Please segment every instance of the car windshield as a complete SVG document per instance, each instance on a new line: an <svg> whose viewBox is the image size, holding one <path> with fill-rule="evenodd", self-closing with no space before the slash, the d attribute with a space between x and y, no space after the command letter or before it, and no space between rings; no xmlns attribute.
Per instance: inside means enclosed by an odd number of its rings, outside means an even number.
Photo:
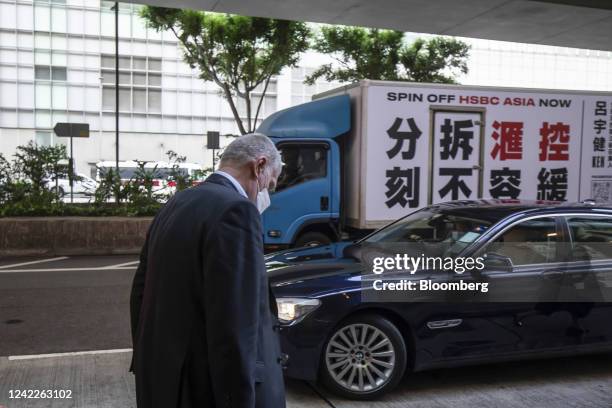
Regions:
<svg viewBox="0 0 612 408"><path fill-rule="evenodd" d="M474 216L456 213L451 210L437 209L423 209L401 219L369 236L362 242L367 243L404 243L417 242L443 244L447 249L447 253L458 253L485 232L491 225L491 221L480 218L475 214Z"/></svg>

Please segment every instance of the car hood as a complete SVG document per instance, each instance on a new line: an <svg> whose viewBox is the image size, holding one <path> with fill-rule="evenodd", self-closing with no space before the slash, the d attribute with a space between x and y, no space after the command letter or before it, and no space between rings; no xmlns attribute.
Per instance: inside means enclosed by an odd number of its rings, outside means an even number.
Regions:
<svg viewBox="0 0 612 408"><path fill-rule="evenodd" d="M269 280L273 288L295 286L310 286L313 281L321 282L341 276L354 275L361 273L361 263L356 259L343 256L344 248L351 244L350 242L342 242L323 246L288 250L270 254L265 257ZM324 287L317 285L320 289Z"/></svg>

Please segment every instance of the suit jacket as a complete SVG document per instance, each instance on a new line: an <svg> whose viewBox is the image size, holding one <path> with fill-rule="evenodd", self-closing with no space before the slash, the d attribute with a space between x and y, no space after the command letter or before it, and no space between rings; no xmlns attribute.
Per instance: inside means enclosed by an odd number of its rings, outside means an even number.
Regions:
<svg viewBox="0 0 612 408"><path fill-rule="evenodd" d="M204 183L176 194L157 214L149 229L133 284L130 303L134 354L132 368L135 373L138 408L158 407L162 408L179 407L285 408L285 402L275 300L271 295L264 264L261 219L256 207L246 198L239 194L231 182L221 175L213 174Z"/></svg>

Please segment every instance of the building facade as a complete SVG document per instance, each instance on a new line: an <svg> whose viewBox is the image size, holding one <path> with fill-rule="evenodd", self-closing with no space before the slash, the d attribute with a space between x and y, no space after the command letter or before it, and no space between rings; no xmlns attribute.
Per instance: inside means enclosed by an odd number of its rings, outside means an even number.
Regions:
<svg viewBox="0 0 612 408"><path fill-rule="evenodd" d="M96 162L115 159L115 41L113 2L89 0L0 0L0 152L9 158L17 147L31 140L47 145L67 142L53 135L52 128L56 122L88 122L92 133L89 139L76 139L74 145L77 171L88 174ZM183 62L181 50L172 33L158 33L146 27L138 15L139 5L120 3L119 18L119 55L120 160L165 160L168 149L187 156L187 160L208 167L212 162L212 152L206 150L206 131L218 131L223 135L238 134L231 111L216 85L202 81L197 72ZM465 84L570 89L612 90L612 53L606 52L470 39L463 39L472 45L469 74L458 79ZM313 94L330 89L338 85L321 81L312 86L303 85L303 79L329 58L310 52L304 55L299 68L287 69L271 82L263 104L263 118L279 109L309 101ZM226 135L221 141L222 145L232 139ZM244 115L244 106L237 107Z"/></svg>
<svg viewBox="0 0 612 408"><path fill-rule="evenodd" d="M7 156L15 152L15 148L32 140L45 145L67 142L53 135L52 128L56 122L85 122L90 124L91 138L74 140L74 154L78 171L87 173L93 164L101 160L115 160L115 73L114 12L110 9L114 3L87 0L13 1L0 0L0 152ZM210 166L213 154L206 150L205 131L214 130L224 135L236 134L237 130L231 111L214 84L205 82L198 78L198 73L183 62L180 48L172 35L147 29L138 15L138 5L120 3L119 28L119 100L120 122L120 160L165 160L168 149L187 156L188 161ZM262 106L264 117L277 109L276 102L277 82L272 80ZM239 112L244 113L244 107L239 105Z"/></svg>

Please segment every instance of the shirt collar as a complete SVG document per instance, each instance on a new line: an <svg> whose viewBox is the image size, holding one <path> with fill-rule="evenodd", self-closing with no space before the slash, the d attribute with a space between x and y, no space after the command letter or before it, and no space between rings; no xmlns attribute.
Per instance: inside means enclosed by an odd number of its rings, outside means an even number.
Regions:
<svg viewBox="0 0 612 408"><path fill-rule="evenodd" d="M219 170L218 170L214 172L216 173L214 174L218 174L226 178L232 183L239 193L240 194L246 198L248 198L246 192L242 186L233 176L226 172Z"/></svg>

